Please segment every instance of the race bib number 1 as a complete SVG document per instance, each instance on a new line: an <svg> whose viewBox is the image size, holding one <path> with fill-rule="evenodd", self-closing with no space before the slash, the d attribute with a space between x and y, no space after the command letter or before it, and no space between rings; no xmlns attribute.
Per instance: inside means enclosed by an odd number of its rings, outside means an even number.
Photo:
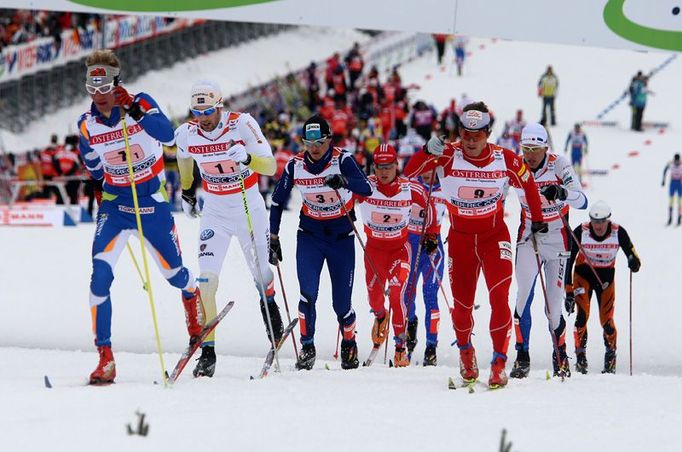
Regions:
<svg viewBox="0 0 682 452"><path fill-rule="evenodd" d="M229 175L234 174L238 172L238 165L234 161L230 160L221 160L223 161L203 162L201 163L201 167L202 171L206 174L215 175Z"/></svg>

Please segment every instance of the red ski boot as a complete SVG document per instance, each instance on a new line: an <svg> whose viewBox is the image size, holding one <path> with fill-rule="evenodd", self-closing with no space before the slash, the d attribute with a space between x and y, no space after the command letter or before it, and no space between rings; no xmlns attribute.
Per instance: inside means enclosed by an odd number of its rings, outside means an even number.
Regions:
<svg viewBox="0 0 682 452"><path fill-rule="evenodd" d="M188 333L190 337L190 343L197 340L200 337L203 330L205 316L199 288L197 287L192 296L189 298L182 297L183 306L185 311L185 317Z"/></svg>
<svg viewBox="0 0 682 452"><path fill-rule="evenodd" d="M110 346L99 346L98 350L100 358L97 368L90 374L89 385L104 385L113 383L116 375L115 363L112 351Z"/></svg>
<svg viewBox="0 0 682 452"><path fill-rule="evenodd" d="M470 383L476 381L479 375L479 371L475 354L475 350L472 344L469 344L463 348L460 348L460 373L463 379L466 383Z"/></svg>
<svg viewBox="0 0 682 452"><path fill-rule="evenodd" d="M488 384L491 389L497 389L506 386L508 379L505 369L506 365L506 357L503 355L495 353L494 358L491 364L491 371L489 379Z"/></svg>

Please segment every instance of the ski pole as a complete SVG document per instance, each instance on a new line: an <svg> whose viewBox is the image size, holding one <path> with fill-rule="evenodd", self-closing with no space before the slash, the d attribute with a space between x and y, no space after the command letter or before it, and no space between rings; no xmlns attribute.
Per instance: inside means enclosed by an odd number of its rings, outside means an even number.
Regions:
<svg viewBox="0 0 682 452"><path fill-rule="evenodd" d="M609 283L604 283L599 276L594 267L589 256L586 253L581 243L568 223L567 219L563 215L559 214L560 218L561 218L564 225L569 232L573 239L577 244L581 253L582 253L585 258L586 263L591 270L600 286L604 290L608 287Z"/></svg>
<svg viewBox="0 0 682 452"><path fill-rule="evenodd" d="M548 326L552 339L557 367L557 369L560 369L561 365L558 342L555 331L551 324L549 304L544 276L542 272L542 265L535 235L535 233L531 233L532 243L535 255L542 288L545 305L546 314L548 318Z"/></svg>
<svg viewBox="0 0 682 452"><path fill-rule="evenodd" d="M283 297L288 322L291 323L291 320L286 293L284 288L282 275L280 267L278 261L276 267L277 269L278 277ZM298 352L296 343L295 334L292 329L291 336L292 334L292 342L296 358L298 362Z"/></svg>
<svg viewBox="0 0 682 452"><path fill-rule="evenodd" d="M629 372L631 377L633 373L633 351L632 328L632 304L633 306L632 297L632 282L633 274L632 269L629 273Z"/></svg>
<svg viewBox="0 0 682 452"><path fill-rule="evenodd" d="M143 290L147 291L147 285L145 281L138 263L136 258L130 245L127 241L126 246L134 265L141 280L143 285Z"/></svg>
<svg viewBox="0 0 682 452"><path fill-rule="evenodd" d="M147 258L140 210L132 162L128 131L125 119L125 111L120 107L121 122L123 135L125 146L125 152L133 198L134 209L138 234L140 243L145 277L144 282L145 289L148 295L155 334L157 350L159 358L162 374L162 379L165 388L168 385L167 374L164 361L154 301Z"/></svg>
<svg viewBox="0 0 682 452"><path fill-rule="evenodd" d="M280 372L280 367L277 344L275 340L271 317L265 291L265 286L256 246L255 235L249 207L247 197L244 179L241 167L241 163L239 163L239 174L240 188L242 196L243 205L247 222L247 227L249 232L255 266L257 270L259 288L261 297L264 304L264 308L268 325L269 333L274 352L276 365L275 370Z"/></svg>
<svg viewBox="0 0 682 452"><path fill-rule="evenodd" d="M338 329L337 327L336 346L335 352L333 356L334 360L337 360L339 355L339 347L341 331L341 327L340 324Z"/></svg>

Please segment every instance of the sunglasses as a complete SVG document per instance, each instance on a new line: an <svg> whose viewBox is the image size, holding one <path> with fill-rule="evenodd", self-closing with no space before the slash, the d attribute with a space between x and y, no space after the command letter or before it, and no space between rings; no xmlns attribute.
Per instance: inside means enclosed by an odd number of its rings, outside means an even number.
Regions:
<svg viewBox="0 0 682 452"><path fill-rule="evenodd" d="M106 94L110 92L114 89L114 82L112 82L105 84L97 87L97 86L90 85L86 83L85 85L86 89L89 94L93 95L97 93L104 94Z"/></svg>
<svg viewBox="0 0 682 452"><path fill-rule="evenodd" d="M302 141L305 146L312 147L321 147L325 142L327 138L326 137L322 137L322 138L315 140L310 140L302 139Z"/></svg>
<svg viewBox="0 0 682 452"><path fill-rule="evenodd" d="M396 162L391 162L393 163L375 164L376 169L384 170L391 169L394 167L394 163Z"/></svg>
<svg viewBox="0 0 682 452"><path fill-rule="evenodd" d="M609 219L608 218L602 219L595 219L591 218L590 221L595 224L603 224L609 221Z"/></svg>
<svg viewBox="0 0 682 452"><path fill-rule="evenodd" d="M203 110L194 109L190 109L191 112L194 117L201 117L202 115L209 116L213 114L217 110L221 103L219 102L214 105L213 106Z"/></svg>
<svg viewBox="0 0 682 452"><path fill-rule="evenodd" d="M546 149L546 147L544 146L535 146L521 145L521 150L524 152L530 152L530 153Z"/></svg>

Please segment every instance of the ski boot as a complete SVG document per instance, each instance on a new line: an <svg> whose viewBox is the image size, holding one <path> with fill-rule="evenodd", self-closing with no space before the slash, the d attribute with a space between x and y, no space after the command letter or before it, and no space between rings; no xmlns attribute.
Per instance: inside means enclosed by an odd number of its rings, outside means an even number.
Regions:
<svg viewBox="0 0 682 452"><path fill-rule="evenodd" d="M341 365L342 369L354 369L358 368L359 364L357 348L357 344L355 339L349 340L344 339L341 344Z"/></svg>
<svg viewBox="0 0 682 452"><path fill-rule="evenodd" d="M508 380L505 369L506 365L506 356L497 353L493 353L493 360L491 364L491 369L490 376L488 382L488 386L492 389L497 389L506 386Z"/></svg>
<svg viewBox="0 0 682 452"><path fill-rule="evenodd" d="M374 324L372 330L372 341L375 346L381 346L386 339L388 331L388 316L384 315L383 317L379 318L375 318Z"/></svg>
<svg viewBox="0 0 682 452"><path fill-rule="evenodd" d="M216 362L216 356L214 346L202 346L201 350L202 350L201 356L197 360L198 362L193 372L194 377L203 377L201 376L211 377L214 375Z"/></svg>
<svg viewBox="0 0 682 452"><path fill-rule="evenodd" d="M199 339L203 331L203 327L205 322L205 316L199 288L197 287L189 298L181 297L185 313L186 326L190 337L190 344L196 343Z"/></svg>
<svg viewBox="0 0 682 452"><path fill-rule="evenodd" d="M400 345L396 345L395 350L394 359L393 363L395 367L405 367L409 366L410 362L407 352L404 346Z"/></svg>
<svg viewBox="0 0 682 452"><path fill-rule="evenodd" d="M587 374L588 372L588 363L586 357L586 353L583 351L576 351L576 359L575 370L580 373L583 374Z"/></svg>
<svg viewBox="0 0 682 452"><path fill-rule="evenodd" d="M116 375L115 363L112 351L110 346L99 346L97 348L100 358L97 368L91 373L89 380L89 385L104 385L113 383Z"/></svg>
<svg viewBox="0 0 682 452"><path fill-rule="evenodd" d="M314 366L316 355L316 351L315 347L313 343L303 344L296 365L296 369L301 370L311 370Z"/></svg>
<svg viewBox="0 0 682 452"><path fill-rule="evenodd" d="M408 353L411 356L418 341L417 338L418 320L416 317L412 320L408 321L406 331L406 336L407 340L406 342Z"/></svg>
<svg viewBox="0 0 682 452"><path fill-rule="evenodd" d="M511 371L509 376L512 378L520 379L528 377L530 370L530 359L528 351L519 350L517 353L517 357L514 363Z"/></svg>
<svg viewBox="0 0 682 452"><path fill-rule="evenodd" d="M283 324L278 305L273 301L268 300L267 305L270 316L270 319L272 323L273 333L275 342L275 346L279 343L283 334ZM261 313L265 325L267 337L270 343L272 339L270 335L267 313L265 309L265 305L261 298L260 305Z"/></svg>
<svg viewBox="0 0 682 452"><path fill-rule="evenodd" d="M557 361L556 352L552 352L553 371L553 375L562 378L566 378L571 376L570 367L566 351L566 345L564 344L559 347L559 358Z"/></svg>
<svg viewBox="0 0 682 452"><path fill-rule="evenodd" d="M466 383L470 383L477 380L479 374L474 346L471 343L463 348L460 348L460 374Z"/></svg>
<svg viewBox="0 0 682 452"><path fill-rule="evenodd" d="M604 369L602 370L602 374L608 373L611 374L616 374L616 350L607 348L605 355L604 362Z"/></svg>
<svg viewBox="0 0 682 452"><path fill-rule="evenodd" d="M437 366L436 344L428 344L425 349L424 355L423 366Z"/></svg>

